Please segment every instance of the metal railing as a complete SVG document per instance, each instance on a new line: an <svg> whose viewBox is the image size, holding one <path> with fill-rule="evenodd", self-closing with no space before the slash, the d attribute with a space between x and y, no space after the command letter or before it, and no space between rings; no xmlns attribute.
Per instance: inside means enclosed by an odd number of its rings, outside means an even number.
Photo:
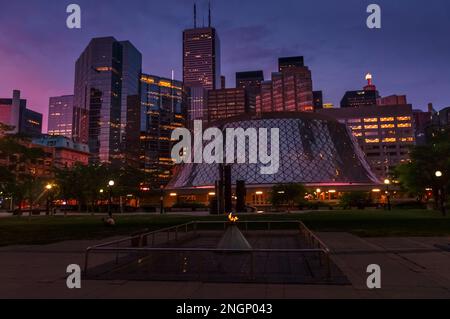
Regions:
<svg viewBox="0 0 450 319"><path fill-rule="evenodd" d="M92 253L101 253L116 254L115 263L119 265L119 258L120 254L128 254L136 253L140 256L157 252L170 253L243 253L250 254L251 262L251 266L250 275L253 276L253 270L254 266L253 262L255 254L260 253L274 254L279 253L312 254L317 254L320 266L325 266L327 280L331 279L331 269L330 250L319 238L300 221L241 221L237 223L243 230L248 231L252 228L256 230L268 230L266 231L286 229L274 227L276 225L289 224L295 226L290 230L298 230L306 243L310 247L302 249L252 249L248 250L228 249L206 248L192 248L154 247L177 241L191 234L195 237L198 233L200 228L207 230L217 230L217 227L205 227L206 225L219 226L225 230L229 222L225 221L194 221L185 224L169 227L154 231L131 236L121 239L108 242L87 248L85 254L84 273L87 277L89 268L89 258ZM264 228L251 226L260 226L265 224Z"/></svg>

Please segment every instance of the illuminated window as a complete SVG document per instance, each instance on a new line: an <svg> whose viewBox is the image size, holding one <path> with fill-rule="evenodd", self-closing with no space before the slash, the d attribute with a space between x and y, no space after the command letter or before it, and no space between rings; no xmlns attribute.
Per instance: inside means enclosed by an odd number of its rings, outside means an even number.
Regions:
<svg viewBox="0 0 450 319"><path fill-rule="evenodd" d="M351 126L350 128L353 130L361 130L362 128L362 126Z"/></svg>
<svg viewBox="0 0 450 319"><path fill-rule="evenodd" d="M383 143L394 143L398 140L395 138L385 138L384 140L383 138Z"/></svg>
<svg viewBox="0 0 450 319"><path fill-rule="evenodd" d="M400 121L411 121L411 117L397 117L397 120Z"/></svg>
<svg viewBox="0 0 450 319"><path fill-rule="evenodd" d="M401 142L414 142L414 138L412 137L409 137L405 138L401 138Z"/></svg>
<svg viewBox="0 0 450 319"><path fill-rule="evenodd" d="M356 137L362 137L363 134L361 133L354 133L353 135Z"/></svg>
<svg viewBox="0 0 450 319"><path fill-rule="evenodd" d="M380 127L377 125L367 125L366 124L365 129L377 129Z"/></svg>
<svg viewBox="0 0 450 319"><path fill-rule="evenodd" d="M361 119L350 119L349 118L348 123L361 123Z"/></svg>
<svg viewBox="0 0 450 319"><path fill-rule="evenodd" d="M381 125L382 130L383 129L386 129L395 128L395 125L393 124L385 124Z"/></svg>
<svg viewBox="0 0 450 319"><path fill-rule="evenodd" d="M377 138L375 139L366 139L365 142L368 143L379 143L380 141L381 140Z"/></svg>
<svg viewBox="0 0 450 319"><path fill-rule="evenodd" d="M410 123L401 123L403 124L398 124L398 128L411 128L412 126L412 124Z"/></svg>
<svg viewBox="0 0 450 319"><path fill-rule="evenodd" d="M378 122L378 118L367 118L363 120L365 121L363 122L368 123L374 123Z"/></svg>
<svg viewBox="0 0 450 319"><path fill-rule="evenodd" d="M384 118L380 118L380 121L383 122L391 122L395 120L394 117L386 117Z"/></svg>

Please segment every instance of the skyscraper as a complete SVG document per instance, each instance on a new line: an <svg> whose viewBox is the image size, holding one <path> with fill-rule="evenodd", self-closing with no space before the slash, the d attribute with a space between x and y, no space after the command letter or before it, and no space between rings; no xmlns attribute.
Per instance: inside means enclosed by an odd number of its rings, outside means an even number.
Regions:
<svg viewBox="0 0 450 319"><path fill-rule="evenodd" d="M299 68L304 67L304 57L302 56L296 56L294 57L285 57L279 58L278 62L279 68L279 72L282 72L287 69L294 68Z"/></svg>
<svg viewBox="0 0 450 319"><path fill-rule="evenodd" d="M140 123L140 144L137 148L139 151L139 163L142 170L147 173L148 178L147 183L148 188L159 189L160 185L166 185L172 176L172 171L174 164L171 155L172 144L171 135L172 131L177 128L184 127L186 118L186 95L183 89L183 83L179 81L146 74L142 74L141 79L141 100Z"/></svg>
<svg viewBox="0 0 450 319"><path fill-rule="evenodd" d="M227 89L212 90L208 91L208 99L207 103L208 107L208 123L216 120L224 119L240 115L249 114L254 112L254 108L251 108L249 101L249 93L245 89L241 88L231 88Z"/></svg>
<svg viewBox="0 0 450 319"><path fill-rule="evenodd" d="M313 96L314 110L322 109L323 107L323 92L321 91L313 91Z"/></svg>
<svg viewBox="0 0 450 319"><path fill-rule="evenodd" d="M49 103L48 124L48 134L56 136L63 136L72 139L73 131L72 133L73 115L73 95L63 95L65 96L50 97Z"/></svg>
<svg viewBox="0 0 450 319"><path fill-rule="evenodd" d="M196 20L196 7L194 7L194 28L183 31L183 80L185 87L189 89L188 114L188 120L207 119L206 106L207 91L217 89L221 87L220 50L220 41L216 29L211 26L211 14L209 14L209 20L208 27L198 28Z"/></svg>
<svg viewBox="0 0 450 319"><path fill-rule="evenodd" d="M98 162L121 164L125 161L125 137L128 108L139 109L139 80L142 56L130 42L118 42L114 37L93 38L87 47L76 62L74 100L74 119L73 136L76 141L88 144L92 155L91 162Z"/></svg>
<svg viewBox="0 0 450 319"><path fill-rule="evenodd" d="M261 86L264 79L264 75L263 71L250 71L246 72L236 72L236 88L245 89L247 93L249 106L253 111L256 110L256 99L257 95L261 93Z"/></svg>
<svg viewBox="0 0 450 319"><path fill-rule="evenodd" d="M31 110L27 108L27 100L21 98L21 92L18 90L13 90L13 98L0 98L0 122L14 128L10 133L15 134L20 134L28 136L39 136L42 132L42 114Z"/></svg>
<svg viewBox="0 0 450 319"><path fill-rule="evenodd" d="M295 57L291 58L281 58L279 62L279 68L281 72L272 73L272 81L264 81L261 85L261 94L258 95L256 101L256 109L258 113L267 112L312 112L314 108L312 78L311 72L308 67L304 66L302 57Z"/></svg>

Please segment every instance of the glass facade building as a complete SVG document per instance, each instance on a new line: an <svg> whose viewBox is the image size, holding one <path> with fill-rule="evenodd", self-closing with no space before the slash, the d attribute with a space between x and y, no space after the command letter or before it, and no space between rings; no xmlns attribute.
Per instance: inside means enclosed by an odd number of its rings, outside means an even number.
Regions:
<svg viewBox="0 0 450 319"><path fill-rule="evenodd" d="M166 185L172 176L172 171L174 167L174 163L171 157L171 153L173 142L171 138L172 131L177 128L184 127L186 120L186 95L184 91L182 82L152 75L142 74L141 81L140 135L139 158L140 168L145 172L147 177L146 186L152 189L158 189L162 185Z"/></svg>
<svg viewBox="0 0 450 319"><path fill-rule="evenodd" d="M126 158L125 153L126 145L124 145L128 110L129 107L139 108L138 98L139 94L139 79L142 60L141 55L130 42L119 42L112 37L92 39L87 47L76 62L74 100L74 121L73 136L76 141L88 144L91 154L91 162L113 163L120 164L125 162ZM128 105L129 100L134 102L134 105Z"/></svg>
<svg viewBox="0 0 450 319"><path fill-rule="evenodd" d="M248 187L271 187L276 184L301 183L309 187L335 187L365 185L376 185L380 182L372 172L361 150L358 146L349 129L344 125L328 117L312 113L268 113L255 117L246 116L232 119L222 125L223 132L228 128L256 128L279 128L280 132L279 159L279 170L273 175L263 175L260 171L260 165L247 163L243 164L232 164L232 181L234 185L237 180L245 181ZM215 181L219 180L219 173L218 164L207 164L182 164L177 174L168 186L170 190L189 189L214 188ZM246 150L250 149L249 142L246 138Z"/></svg>

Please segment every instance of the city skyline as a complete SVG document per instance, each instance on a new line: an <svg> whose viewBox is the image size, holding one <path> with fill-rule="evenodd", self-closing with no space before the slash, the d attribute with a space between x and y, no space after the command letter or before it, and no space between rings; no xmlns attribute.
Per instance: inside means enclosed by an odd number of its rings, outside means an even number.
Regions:
<svg viewBox="0 0 450 319"><path fill-rule="evenodd" d="M450 10L450 4L445 1L437 0L424 6L424 1L411 1L400 3L378 1L383 11L382 30L369 30L365 25L367 1L350 1L343 6L326 0L312 4L302 1L282 1L282 6L273 3L245 2L212 0L212 24L218 31L222 44L222 73L227 77L227 87L234 87L235 72L264 69L266 81L276 69L277 57L303 55L313 74L314 90L323 90L325 102L333 102L337 107L345 91L361 89L365 83L364 74L370 71L374 76L374 82L383 96L394 94L406 94L415 108L425 109L428 102L433 102L438 110L450 104L450 93L446 93L450 80L445 76L450 70L450 66L445 60L450 52L450 45L443 41ZM3 25L10 31L0 35L0 57L5 63L0 64L0 73L9 75L0 85L0 96L8 97L13 89L19 89L31 109L44 114L44 131L46 131L49 97L73 93L74 71L74 62L92 37L113 36L120 41L129 40L143 53L143 72L170 77L173 68L176 79L182 79L182 31L193 26L192 7L193 1L170 0L165 3L150 3L136 0L126 4L110 0L102 11L94 10L94 6L101 6L102 2L98 1L93 5L86 1L79 1L82 11L82 30L70 30L65 27L65 3L55 4L51 1L29 4L27 12L20 21L14 18L22 5L11 2L3 3L1 17ZM199 9L198 25L207 24L207 1L197 1Z"/></svg>

